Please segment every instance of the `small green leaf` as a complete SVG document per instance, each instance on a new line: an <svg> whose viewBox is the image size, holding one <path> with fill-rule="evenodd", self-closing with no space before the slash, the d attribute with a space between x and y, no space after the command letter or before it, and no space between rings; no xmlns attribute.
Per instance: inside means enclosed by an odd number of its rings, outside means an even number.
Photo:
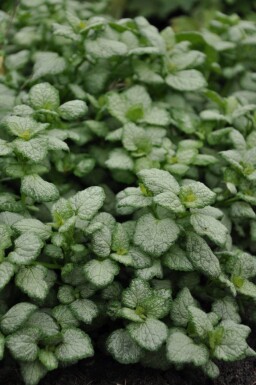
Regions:
<svg viewBox="0 0 256 385"><path fill-rule="evenodd" d="M38 352L37 342L40 335L39 331L34 328L25 328L14 333L12 334L6 339L6 344L11 353L15 359L22 361L32 362L36 360Z"/></svg>
<svg viewBox="0 0 256 385"><path fill-rule="evenodd" d="M117 199L117 207L118 213L125 215L126 214L130 214L137 210L138 209L149 206L152 204L152 198L148 196L143 195L143 194L140 188L129 187L124 190L118 193L116 197Z"/></svg>
<svg viewBox="0 0 256 385"><path fill-rule="evenodd" d="M213 278L217 278L221 274L221 270L218 258L214 254L208 245L203 239L195 233L189 232L187 235L187 241L186 245L188 257L194 268L209 276Z"/></svg>
<svg viewBox="0 0 256 385"><path fill-rule="evenodd" d="M93 356L94 353L90 338L82 331L79 329L72 328L64 330L63 335L63 341L56 349L55 354L57 358L60 362L67 363L71 363L75 361L79 360Z"/></svg>
<svg viewBox="0 0 256 385"><path fill-rule="evenodd" d="M159 257L168 250L178 237L180 231L178 227L172 219L166 218L161 220L157 219L151 214L144 215L138 220L134 236L134 241L135 245L139 246L144 252L149 254L155 257Z"/></svg>
<svg viewBox="0 0 256 385"><path fill-rule="evenodd" d="M58 368L58 361L54 353L46 350L40 350L38 354L38 358L41 363L43 364L46 369L50 371L54 370Z"/></svg>
<svg viewBox="0 0 256 385"><path fill-rule="evenodd" d="M180 190L180 186L176 180L169 172L161 170L155 169L147 169L139 172L138 175L139 178L147 189L155 195L163 193L167 191L170 191L175 194L178 194Z"/></svg>
<svg viewBox="0 0 256 385"><path fill-rule="evenodd" d="M235 284L236 288L236 289L239 293L244 295L248 297L255 298L256 298L256 285L253 283L245 279L243 279L243 280L239 286Z"/></svg>
<svg viewBox="0 0 256 385"><path fill-rule="evenodd" d="M224 246L227 240L228 232L228 230L221 222L214 218L210 216L204 215L197 213L191 215L190 220L191 223L196 233L202 236L206 236L215 243L220 246Z"/></svg>
<svg viewBox="0 0 256 385"><path fill-rule="evenodd" d="M13 142L13 144L18 153L22 155L24 157L34 162L38 162L43 160L46 157L48 149L48 142L47 138L46 138L42 136L34 138L33 138L29 140L17 139Z"/></svg>
<svg viewBox="0 0 256 385"><path fill-rule="evenodd" d="M48 126L48 124L45 124L39 123L30 117L29 117L8 116L4 121L5 125L12 134L24 140L29 140L38 134L42 131L44 131Z"/></svg>
<svg viewBox="0 0 256 385"><path fill-rule="evenodd" d="M234 218L242 218L255 219L256 215L252 207L248 203L244 202L236 202L231 205L231 216Z"/></svg>
<svg viewBox="0 0 256 385"><path fill-rule="evenodd" d="M113 234L112 245L112 250L116 252L116 253L120 255L124 255L127 254L129 247L129 241L128 236L122 224L118 223L117 223L114 230Z"/></svg>
<svg viewBox="0 0 256 385"><path fill-rule="evenodd" d="M155 203L175 213L181 213L185 212L185 208L177 196L177 195L170 191L167 191L157 195L153 198L154 203Z"/></svg>
<svg viewBox="0 0 256 385"><path fill-rule="evenodd" d="M2 290L9 282L13 276L15 272L15 268L13 264L8 262L9 261L5 261L0 264L0 290Z"/></svg>
<svg viewBox="0 0 256 385"><path fill-rule="evenodd" d="M108 338L106 344L107 349L111 354L119 363L124 364L133 364L139 362L142 355L142 350L136 342L132 339L127 331L122 329L118 329L111 334Z"/></svg>
<svg viewBox="0 0 256 385"><path fill-rule="evenodd" d="M234 298L226 296L226 297L219 299L218 299L213 303L212 307L212 311L218 315L222 320L231 320L237 323L241 323L241 320L240 316L238 312L238 306Z"/></svg>
<svg viewBox="0 0 256 385"><path fill-rule="evenodd" d="M114 150L110 152L108 160L105 163L108 168L112 170L112 169L121 170L133 170L133 161L129 154L123 149L114 149Z"/></svg>
<svg viewBox="0 0 256 385"><path fill-rule="evenodd" d="M15 247L14 251L9 254L8 257L9 261L18 265L24 265L28 264L36 259L39 255L44 245L44 244L40 238L35 234L31 232L26 232L21 235L15 240Z"/></svg>
<svg viewBox="0 0 256 385"><path fill-rule="evenodd" d="M104 202L105 198L105 194L103 188L94 186L79 192L70 199L71 206L80 219L85 220L90 220L98 211L102 206Z"/></svg>
<svg viewBox="0 0 256 385"><path fill-rule="evenodd" d="M29 92L29 101L31 106L36 110L44 109L45 110L55 110L59 107L60 101L59 94L58 90L48 83L41 83L32 87Z"/></svg>
<svg viewBox="0 0 256 385"><path fill-rule="evenodd" d="M133 322L144 322L145 320L145 315L142 313L138 312L138 309L136 310L125 307L124 307L119 310L118 311L118 316L119 318L123 318ZM138 313L140 314L137 314Z"/></svg>
<svg viewBox="0 0 256 385"><path fill-rule="evenodd" d="M158 350L167 339L167 332L168 330L165 324L161 321L154 319L149 318L143 323L132 323L128 325L128 330L133 340L138 343L139 346L145 349L150 351L154 351Z"/></svg>
<svg viewBox="0 0 256 385"><path fill-rule="evenodd" d="M59 288L57 297L60 302L60 303L65 304L69 304L76 300L74 288L72 286L66 285L64 285Z"/></svg>
<svg viewBox="0 0 256 385"><path fill-rule="evenodd" d="M122 301L124 305L131 308L135 308L138 306L142 305L145 300L152 294L152 290L150 288L149 283L141 279L133 279L130 284L129 288L125 289L123 292L122 297Z"/></svg>
<svg viewBox="0 0 256 385"><path fill-rule="evenodd" d="M37 306L26 302L22 302L17 304L10 308L6 314L2 317L1 322L1 330L6 334L10 334L18 330L28 319L31 315L37 308Z"/></svg>
<svg viewBox="0 0 256 385"><path fill-rule="evenodd" d="M75 120L81 118L87 113L88 109L88 108L85 102L81 100L72 100L74 101L70 101L63 104L59 107L58 111L62 119L67 120Z"/></svg>
<svg viewBox="0 0 256 385"><path fill-rule="evenodd" d="M185 251L178 246L177 245L173 245L167 252L164 256L163 258L163 262L165 266L167 266L170 270L185 271L193 271L193 266L189 259L188 260L187 255Z"/></svg>
<svg viewBox="0 0 256 385"><path fill-rule="evenodd" d="M22 363L21 366L21 371L23 379L26 385L38 385L38 384L42 378L46 375L47 371L45 367L38 361L33 361L35 362Z"/></svg>
<svg viewBox="0 0 256 385"><path fill-rule="evenodd" d="M121 42L114 40L107 39L100 37L94 40L90 40L88 39L85 44L85 47L87 54L91 55L93 58L98 59L108 59L117 56L125 56L127 53L127 48L125 44Z"/></svg>
<svg viewBox="0 0 256 385"><path fill-rule="evenodd" d="M182 332L183 331L179 331L173 330L170 334L167 340L167 357L170 362L177 365L181 364L193 364L196 366L201 366L207 363L209 356L208 350L206 346L201 343L197 344L189 337Z"/></svg>
<svg viewBox="0 0 256 385"><path fill-rule="evenodd" d="M119 271L118 265L114 262L110 260L106 260L102 261L92 260L85 265L84 270L87 279L93 284L97 287L100 288L104 287L111 283L114 279L115 275L117 275Z"/></svg>
<svg viewBox="0 0 256 385"><path fill-rule="evenodd" d="M132 123L128 123L124 125L123 130L122 141L125 148L128 151L136 152L136 154L140 155L147 154L151 149L151 143L150 139L147 135L146 131L141 127Z"/></svg>
<svg viewBox="0 0 256 385"><path fill-rule="evenodd" d="M45 299L49 291L49 287L46 281L47 274L47 270L45 267L38 265L39 266L22 267L17 274L15 282L18 287L31 298L41 300Z"/></svg>
<svg viewBox="0 0 256 385"><path fill-rule="evenodd" d="M56 319L63 329L77 327L79 326L79 322L78 321L75 317L70 309L67 305L59 305L55 307L54 307L52 311L52 314L54 317Z"/></svg>
<svg viewBox="0 0 256 385"><path fill-rule="evenodd" d="M55 185L44 180L38 175L34 174L30 175L25 176L22 180L21 187L21 192L31 198L38 202L45 202L57 200L59 196L59 193L57 188Z"/></svg>
<svg viewBox="0 0 256 385"><path fill-rule="evenodd" d="M43 240L45 240L49 238L51 234L51 227L43 223L37 219L31 218L24 218L14 223L12 227L15 230L20 234L29 233L29 234L34 233L35 235Z"/></svg>
<svg viewBox="0 0 256 385"><path fill-rule="evenodd" d="M194 182L185 185L181 187L180 195L179 196L181 201L186 207L191 208L202 208L211 204L214 203L216 196L217 195L213 192L202 183L200 182Z"/></svg>
<svg viewBox="0 0 256 385"><path fill-rule="evenodd" d="M215 358L227 361L231 361L238 360L243 357L248 347L246 340L251 330L248 326L242 325L237 324L230 320L222 321L218 328L223 330L222 337L216 343L213 353Z"/></svg>
<svg viewBox="0 0 256 385"><path fill-rule="evenodd" d="M189 320L189 307L191 306L195 306L196 302L192 296L188 288L185 287L185 288L180 291L175 299L172 303L171 306L171 310L170 314L171 318L175 325L180 326L186 327Z"/></svg>
<svg viewBox="0 0 256 385"><path fill-rule="evenodd" d="M168 75L166 79L166 83L172 88L179 91L195 91L207 86L206 80L200 72L196 70L183 70L183 71L176 72L178 73Z"/></svg>
<svg viewBox="0 0 256 385"><path fill-rule="evenodd" d="M92 242L91 240L92 247L92 251L98 256L102 258L108 257L109 256L111 252L112 234L111 230L108 226L103 226L100 230L96 231L92 234Z"/></svg>
<svg viewBox="0 0 256 385"><path fill-rule="evenodd" d="M206 313L197 307L191 306L188 308L189 316L189 320L190 326L192 326L193 330L199 337L203 339L207 337L208 333L212 331L213 329L212 323L210 321Z"/></svg>
<svg viewBox="0 0 256 385"><path fill-rule="evenodd" d="M212 379L213 379L217 378L220 374L220 371L218 367L213 361L209 360L206 364L202 366L202 369L205 374Z"/></svg>
<svg viewBox="0 0 256 385"><path fill-rule="evenodd" d="M151 265L150 267L139 269L136 272L136 276L147 281L149 281L153 279L154 278L162 279L163 277L163 270L162 265L160 259L155 259Z"/></svg>
<svg viewBox="0 0 256 385"><path fill-rule="evenodd" d="M70 308L73 313L77 319L87 324L91 324L93 320L98 314L98 309L95 303L90 300L84 299L77 299L77 300L73 302L70 306Z"/></svg>
<svg viewBox="0 0 256 385"><path fill-rule="evenodd" d="M55 336L59 334L59 327L58 325L52 317L52 316L43 310L37 310L31 314L26 322L26 326L33 327L37 328L40 332L42 337L45 337L50 339L55 337Z"/></svg>
<svg viewBox="0 0 256 385"><path fill-rule="evenodd" d="M169 312L170 310L171 300L171 296L168 298L164 298L163 299L162 294L160 290L157 294L156 291L154 294L150 296L144 301L142 305L145 310L147 317L158 319L164 318Z"/></svg>
<svg viewBox="0 0 256 385"><path fill-rule="evenodd" d="M66 66L66 64L65 59L61 57L55 52L37 52L35 58L35 63L33 69L32 81L38 80L39 79L45 76L53 75L57 75L61 73L65 70Z"/></svg>

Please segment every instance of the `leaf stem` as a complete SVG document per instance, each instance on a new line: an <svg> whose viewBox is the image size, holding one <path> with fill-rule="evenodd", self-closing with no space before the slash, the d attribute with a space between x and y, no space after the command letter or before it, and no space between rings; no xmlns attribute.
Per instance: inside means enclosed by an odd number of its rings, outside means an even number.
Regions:
<svg viewBox="0 0 256 385"><path fill-rule="evenodd" d="M62 269L62 266L61 266L57 264L50 263L44 262L40 262L36 261L31 263L34 265L40 265L45 267L49 269L55 270L56 269L60 269L58 270Z"/></svg>

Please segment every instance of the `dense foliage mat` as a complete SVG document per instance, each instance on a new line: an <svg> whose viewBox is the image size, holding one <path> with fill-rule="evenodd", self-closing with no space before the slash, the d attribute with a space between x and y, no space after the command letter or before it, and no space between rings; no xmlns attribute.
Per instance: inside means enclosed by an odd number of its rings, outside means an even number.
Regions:
<svg viewBox="0 0 256 385"><path fill-rule="evenodd" d="M256 215L254 209L256 202L256 79L255 75L256 27L255 22L242 20L237 16L218 13L204 30L174 32L169 26L160 32L143 17L116 20L109 16L99 16L104 10L86 2L54 0L23 0L11 19L5 12L0 13L3 44L0 73L0 211L0 357L7 360L11 357L18 362L26 385L36 385L47 372L93 356L95 347L106 352L122 364L140 363L147 367L164 369L196 366L212 379L219 375L218 361L236 361L256 354L247 342L251 324L255 323L256 277Z"/></svg>

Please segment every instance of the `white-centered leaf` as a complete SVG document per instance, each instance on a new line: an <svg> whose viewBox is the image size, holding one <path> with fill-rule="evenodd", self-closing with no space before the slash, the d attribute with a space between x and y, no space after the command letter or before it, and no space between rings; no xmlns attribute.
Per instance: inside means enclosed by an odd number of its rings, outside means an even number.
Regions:
<svg viewBox="0 0 256 385"><path fill-rule="evenodd" d="M132 323L128 325L128 330L133 340L137 342L139 346L145 349L150 351L154 351L158 350L167 339L167 334L168 330L166 325L161 321L152 318L148 318L144 323Z"/></svg>
<svg viewBox="0 0 256 385"><path fill-rule="evenodd" d="M2 317L1 322L1 329L5 334L9 334L14 332L20 328L36 310L37 306L27 302L20 302L9 309L7 313Z"/></svg>
<svg viewBox="0 0 256 385"><path fill-rule="evenodd" d="M39 255L44 245L43 241L35 234L32 232L26 232L22 234L15 240L15 248L13 252L12 252L8 255L8 259L9 261L18 265L25 265L35 260Z"/></svg>
<svg viewBox="0 0 256 385"><path fill-rule="evenodd" d="M201 72L193 69L191 70L183 70L178 72L174 74L169 74L166 79L166 83L171 87L179 91L195 91L207 86L207 85L206 81Z"/></svg>
<svg viewBox="0 0 256 385"><path fill-rule="evenodd" d="M21 192L31 198L38 202L45 202L57 200L59 197L59 192L56 186L55 185L44 180L38 175L34 174L30 175L25 176L22 180L21 187Z"/></svg>
<svg viewBox="0 0 256 385"><path fill-rule="evenodd" d="M179 228L172 219L168 218L163 219L159 219L155 218L152 214L146 214L138 220L134 236L134 241L135 245L139 246L143 251L155 257L159 257L167 251L176 240L179 234Z"/></svg>
<svg viewBox="0 0 256 385"><path fill-rule="evenodd" d="M178 331L172 331L167 340L167 357L170 362L174 364L188 364L192 363L196 366L201 366L207 363L209 357L209 353L207 347L201 343L197 344L189 337L182 332Z"/></svg>
<svg viewBox="0 0 256 385"><path fill-rule="evenodd" d="M89 336L79 329L71 328L73 329L67 329L63 331L63 341L57 348L55 352L57 358L60 362L67 363L72 362L89 357L93 356L94 352Z"/></svg>
<svg viewBox="0 0 256 385"><path fill-rule="evenodd" d="M107 349L115 359L122 364L133 364L139 362L142 355L142 350L138 344L133 340L127 331L122 329L118 329L111 334L108 338L106 344Z"/></svg>
<svg viewBox="0 0 256 385"><path fill-rule="evenodd" d="M104 190L101 187L93 186L79 192L70 199L71 206L80 219L85 220L90 220L98 211L102 206L104 202L105 196Z"/></svg>
<svg viewBox="0 0 256 385"><path fill-rule="evenodd" d="M111 283L114 279L115 275L117 275L119 271L119 267L118 266L114 261L108 260L99 261L95 260L92 260L85 265L84 270L86 276L89 281L96 286L100 288L106 286Z"/></svg>
<svg viewBox="0 0 256 385"><path fill-rule="evenodd" d="M38 265L36 266L32 266L22 267L17 274L15 281L17 286L25 293L30 297L34 299L42 300L46 298L47 294L48 294L49 288L48 284L46 280L47 274L47 269L42 266Z"/></svg>

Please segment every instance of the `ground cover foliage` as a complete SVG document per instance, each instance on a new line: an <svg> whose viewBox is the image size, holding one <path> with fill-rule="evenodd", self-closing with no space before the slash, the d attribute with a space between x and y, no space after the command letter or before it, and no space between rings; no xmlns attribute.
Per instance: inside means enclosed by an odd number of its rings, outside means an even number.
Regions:
<svg viewBox="0 0 256 385"><path fill-rule="evenodd" d="M256 25L237 16L217 13L205 29L193 31L174 31L171 26L159 31L142 16L117 20L108 15L100 16L106 9L86 2L54 0L23 0L12 17L1 10L1 35L3 42L0 73L0 176L0 330L0 355L4 360L10 357L19 362L25 385L36 385L47 372L93 356L95 347L104 351L123 364L140 363L145 366L164 370L174 366L180 369L187 365L197 366L212 379L219 375L218 360L235 361L256 354L246 342L251 329L246 325L255 323L256 275L256 217L254 209L256 202L256 132L255 128L256 84L255 75Z"/></svg>

